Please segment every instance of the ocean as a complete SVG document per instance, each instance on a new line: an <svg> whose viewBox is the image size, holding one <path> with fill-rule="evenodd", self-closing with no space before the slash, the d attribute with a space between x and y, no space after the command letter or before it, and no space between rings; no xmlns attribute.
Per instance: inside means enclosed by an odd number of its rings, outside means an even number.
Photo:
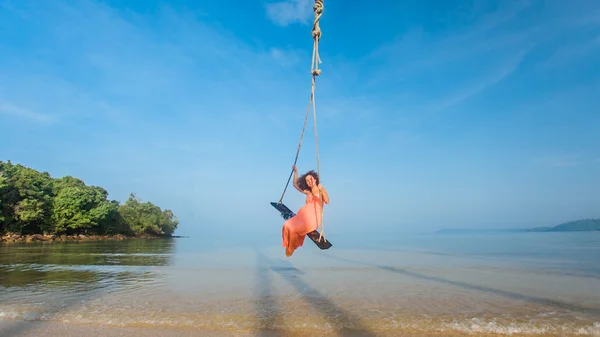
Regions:
<svg viewBox="0 0 600 337"><path fill-rule="evenodd" d="M600 336L600 232L530 233L347 235L331 235L332 249L321 251L309 239L288 259L280 245L280 232L275 231L272 238L243 238L232 242L230 238L207 235L187 238L49 243L0 244L0 336L19 335L31 322L116 327L149 327L172 330L175 337L178 331L219 331L234 336L238 333L317 336L322 334L367 336L496 334L513 335Z"/></svg>

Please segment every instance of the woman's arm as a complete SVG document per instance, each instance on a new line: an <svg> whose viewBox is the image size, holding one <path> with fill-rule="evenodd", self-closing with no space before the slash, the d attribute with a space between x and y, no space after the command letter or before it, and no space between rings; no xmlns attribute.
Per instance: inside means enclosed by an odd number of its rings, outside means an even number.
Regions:
<svg viewBox="0 0 600 337"><path fill-rule="evenodd" d="M293 185L296 189L302 193L307 194L307 191L305 191L301 190L298 184L298 172L296 167L295 165L293 166L294 174L293 181Z"/></svg>
<svg viewBox="0 0 600 337"><path fill-rule="evenodd" d="M322 200L327 204L329 204L329 197L327 192L325 188L320 184L318 185L319 189L321 192L322 196Z"/></svg>

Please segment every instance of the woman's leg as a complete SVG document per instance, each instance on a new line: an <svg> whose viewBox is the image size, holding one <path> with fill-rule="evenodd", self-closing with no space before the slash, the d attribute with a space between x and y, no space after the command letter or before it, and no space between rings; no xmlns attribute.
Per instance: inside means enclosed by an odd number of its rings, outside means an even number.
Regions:
<svg viewBox="0 0 600 337"><path fill-rule="evenodd" d="M294 241L293 239L295 236L290 226L291 224L291 219L287 221L283 224L282 231L282 246L285 247L285 252L288 257L292 255L293 253Z"/></svg>

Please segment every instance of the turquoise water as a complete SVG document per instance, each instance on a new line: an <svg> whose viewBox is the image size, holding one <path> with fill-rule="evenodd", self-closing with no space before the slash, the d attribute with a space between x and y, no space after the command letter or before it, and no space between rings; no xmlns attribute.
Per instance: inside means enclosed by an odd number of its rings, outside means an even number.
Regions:
<svg viewBox="0 0 600 337"><path fill-rule="evenodd" d="M600 335L600 232L568 233L444 234L359 236L331 236L334 248L322 252L309 240L290 258L286 258L276 233L270 239L251 238L232 243L228 238L211 236L163 240L142 240L12 244L0 244L0 319L15 321L11 333L19 331L18 321L47 321L124 326L152 326L233 331L241 330L315 334L343 329L363 331L365 336L406 332L421 333L477 333L571 335Z"/></svg>

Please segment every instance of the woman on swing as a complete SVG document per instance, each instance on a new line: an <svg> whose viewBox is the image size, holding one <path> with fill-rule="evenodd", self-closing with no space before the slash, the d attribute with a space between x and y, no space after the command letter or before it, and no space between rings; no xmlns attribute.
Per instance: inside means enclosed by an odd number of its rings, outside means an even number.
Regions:
<svg viewBox="0 0 600 337"><path fill-rule="evenodd" d="M296 166L293 166L294 174L293 186L299 191L306 194L306 203L299 210L295 216L285 221L282 230L283 247L285 247L286 256L290 257L296 249L303 245L306 234L316 230L321 223L321 214L324 203L329 204L329 197L327 191L319 182L318 174L312 170L306 173L299 178Z"/></svg>

